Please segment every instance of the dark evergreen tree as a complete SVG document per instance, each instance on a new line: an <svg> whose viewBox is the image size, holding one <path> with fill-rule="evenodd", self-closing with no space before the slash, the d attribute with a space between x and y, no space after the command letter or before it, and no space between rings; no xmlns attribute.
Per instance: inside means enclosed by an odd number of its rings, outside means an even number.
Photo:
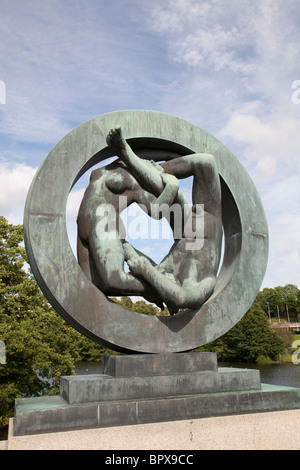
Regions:
<svg viewBox="0 0 300 470"><path fill-rule="evenodd" d="M200 350L213 351L217 353L219 361L232 362L236 361L241 362L257 362L258 359L264 359L276 360L284 349L284 344L282 340L271 328L267 316L258 303L254 303L242 319L230 330L223 336L202 348Z"/></svg>

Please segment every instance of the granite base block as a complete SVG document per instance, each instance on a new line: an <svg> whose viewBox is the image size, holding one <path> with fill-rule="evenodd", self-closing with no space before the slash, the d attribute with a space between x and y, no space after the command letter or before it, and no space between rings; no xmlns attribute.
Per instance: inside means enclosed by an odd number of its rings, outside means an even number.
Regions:
<svg viewBox="0 0 300 470"><path fill-rule="evenodd" d="M218 371L217 357L215 353L207 352L201 352L203 353L157 354L135 355L112 355L103 357L103 374L115 377L132 377L155 376L160 376L174 374L183 374L204 371Z"/></svg>
<svg viewBox="0 0 300 470"><path fill-rule="evenodd" d="M260 375L258 370L227 368L216 368L216 356L212 353L189 353L177 355L168 355L160 357L152 355L130 356L118 356L104 360L104 374L62 377L60 396L17 399L15 405L14 432L15 436L38 433L55 432L74 429L141 424L245 413L300 409L300 389L260 384ZM158 374L162 369L164 374Z"/></svg>
<svg viewBox="0 0 300 470"><path fill-rule="evenodd" d="M259 371L242 369L223 368L218 371L203 371L196 373L143 377L112 377L104 374L100 375L65 376L61 378L61 395L69 404L93 402L156 398L190 395L202 393L209 393L235 391L250 390L258 390L261 388Z"/></svg>
<svg viewBox="0 0 300 470"><path fill-rule="evenodd" d="M180 420L248 413L278 411L296 409L300 409L300 389L266 385L262 384L261 391L246 391L242 392L203 394L190 396L128 401L79 404L70 405L63 398L59 396L17 400L14 421L14 435L28 435L38 433L66 431L75 429L142 424L157 422Z"/></svg>

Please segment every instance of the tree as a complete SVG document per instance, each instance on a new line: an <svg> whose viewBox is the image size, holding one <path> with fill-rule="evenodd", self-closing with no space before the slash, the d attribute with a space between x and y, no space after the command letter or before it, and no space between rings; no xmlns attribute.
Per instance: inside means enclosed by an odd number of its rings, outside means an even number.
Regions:
<svg viewBox="0 0 300 470"><path fill-rule="evenodd" d="M23 237L22 225L10 225L4 217L0 217L0 340L5 343L6 355L6 364L0 364L0 426L7 424L9 417L13 415L15 397L24 396L37 396L43 394L58 393L60 374L69 375L74 373L75 362L86 358L99 359L107 350L93 343L72 328L54 311L41 292L31 273L28 269L26 251L22 245Z"/></svg>
<svg viewBox="0 0 300 470"><path fill-rule="evenodd" d="M298 290L297 297L296 305L297 321L299 321L300 315L300 290Z"/></svg>
<svg viewBox="0 0 300 470"><path fill-rule="evenodd" d="M258 302L263 310L268 313L269 309L271 317L278 318L278 309L280 317L286 320L289 318L292 319L297 319L297 315L300 313L299 308L299 291L298 287L292 284L288 284L284 286L279 286L272 289L268 288L263 289L258 295L255 302Z"/></svg>
<svg viewBox="0 0 300 470"><path fill-rule="evenodd" d="M137 302L133 302L131 298L126 296L124 296L120 299L112 298L113 301L126 308L130 310L134 311L138 313L150 315L164 315L168 314L167 309L161 312L159 308L142 300L138 300Z"/></svg>
<svg viewBox="0 0 300 470"><path fill-rule="evenodd" d="M276 333L272 331L265 313L258 303L254 303L243 318L230 330L223 336L200 349L217 353L219 361L230 362L256 362L260 359L264 358L274 360L283 352L284 346L283 342Z"/></svg>

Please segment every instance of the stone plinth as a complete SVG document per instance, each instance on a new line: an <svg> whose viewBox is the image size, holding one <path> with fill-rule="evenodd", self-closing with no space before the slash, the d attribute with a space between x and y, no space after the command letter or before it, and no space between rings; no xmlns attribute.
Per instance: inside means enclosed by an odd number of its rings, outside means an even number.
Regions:
<svg viewBox="0 0 300 470"><path fill-rule="evenodd" d="M238 369L225 368L215 372L212 371L184 374L142 377L113 377L106 375L94 375L72 376L62 377L61 382L61 396L70 404L80 403L123 400L148 399L190 395L209 393L214 393L249 390L260 390L259 371Z"/></svg>
<svg viewBox="0 0 300 470"><path fill-rule="evenodd" d="M21 399L16 400L14 424L14 435L22 435L84 428L129 425L158 422L245 413L294 409L300 408L300 389L285 387L261 385L259 371L251 369L218 368L216 357L213 353L186 353L178 355L111 356L105 359L103 374L62 377L60 396L55 396Z"/></svg>
<svg viewBox="0 0 300 470"><path fill-rule="evenodd" d="M188 373L204 371L218 371L217 357L215 353L204 352L200 354L195 353L173 354L157 354L135 355L127 355L103 356L103 373L115 377L128 377L159 376L173 374Z"/></svg>

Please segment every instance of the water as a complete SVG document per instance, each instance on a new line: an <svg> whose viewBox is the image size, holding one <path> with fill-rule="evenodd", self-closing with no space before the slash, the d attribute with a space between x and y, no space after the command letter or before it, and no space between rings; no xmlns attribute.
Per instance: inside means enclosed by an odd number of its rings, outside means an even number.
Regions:
<svg viewBox="0 0 300 470"><path fill-rule="evenodd" d="M235 368L258 369L260 370L261 382L267 384L281 385L300 388L300 365L295 365L291 363L273 364L262 365L249 363L219 363L219 367L231 367ZM98 362L82 362L76 364L75 373L79 375L94 374L101 374L102 370L102 364Z"/></svg>

